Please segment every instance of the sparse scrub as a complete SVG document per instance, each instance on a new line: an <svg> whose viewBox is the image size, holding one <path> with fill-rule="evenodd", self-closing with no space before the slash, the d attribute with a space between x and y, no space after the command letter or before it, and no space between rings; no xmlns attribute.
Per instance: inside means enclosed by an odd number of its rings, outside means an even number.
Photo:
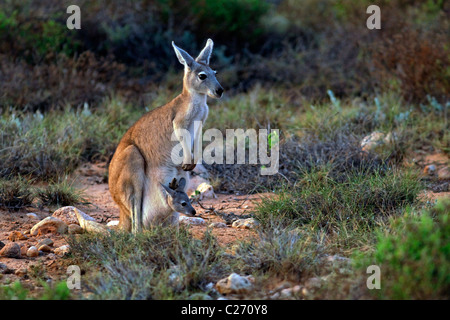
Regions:
<svg viewBox="0 0 450 320"><path fill-rule="evenodd" d="M323 256L323 248L306 233L298 229L278 223L276 219L270 219L269 226L265 225L263 229L259 231L259 238L257 242L243 241L236 247L236 265L242 272L252 274L261 277L272 277L283 278L295 281L303 280L319 272L320 263L319 261Z"/></svg>
<svg viewBox="0 0 450 320"><path fill-rule="evenodd" d="M69 243L72 249L73 258L91 269L99 267L103 272L94 275L90 284L95 298L106 299L162 299L187 298L194 293L208 292L205 285L212 281L218 280L223 275L227 268L220 260L221 250L216 241L210 234L205 234L203 240L194 239L185 227L181 226L178 230L174 228L156 227L135 236L129 233L119 232L113 232L107 235L89 234L76 238L70 238Z"/></svg>
<svg viewBox="0 0 450 320"><path fill-rule="evenodd" d="M41 180L53 180L70 173L79 165L81 160L102 159L107 159L114 150L120 138L131 123L142 113L138 110L132 111L127 110L128 106L119 100L107 99L101 108L92 110L87 106L75 110L67 108L64 112L60 111L44 114L39 112L31 113L20 113L11 111L2 115L0 122L0 160L3 164L0 170L0 176L30 175Z"/></svg>
<svg viewBox="0 0 450 320"><path fill-rule="evenodd" d="M287 188L281 191L276 197L264 199L256 209L255 216L264 226L270 225L271 221L276 220L287 225L295 224L299 226L308 225L319 230L323 230L330 235L336 234L341 235L342 239L336 242L336 246L343 245L347 246L352 239L358 242L358 237L366 233L370 233L371 229L384 221L390 216L400 215L405 209L417 203L417 196L422 188L415 174L410 172L399 172L395 170L375 171L370 174L364 171L349 173L337 180L331 176L327 168L305 172L301 175L294 188Z"/></svg>

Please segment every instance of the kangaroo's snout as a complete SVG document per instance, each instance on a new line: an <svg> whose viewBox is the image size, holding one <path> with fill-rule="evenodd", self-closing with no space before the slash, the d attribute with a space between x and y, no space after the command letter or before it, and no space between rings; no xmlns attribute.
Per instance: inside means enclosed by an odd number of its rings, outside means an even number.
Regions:
<svg viewBox="0 0 450 320"><path fill-rule="evenodd" d="M218 87L220 88L216 89L215 93L217 98L221 98L223 94L224 90L222 87Z"/></svg>

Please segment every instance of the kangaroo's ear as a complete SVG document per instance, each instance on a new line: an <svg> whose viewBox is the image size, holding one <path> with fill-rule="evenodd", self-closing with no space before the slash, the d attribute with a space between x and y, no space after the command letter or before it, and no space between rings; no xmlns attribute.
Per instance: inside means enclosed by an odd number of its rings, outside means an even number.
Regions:
<svg viewBox="0 0 450 320"><path fill-rule="evenodd" d="M180 63L184 65L186 67L190 69L194 61L194 60L187 52L180 48L176 46L174 42L172 40L172 45L175 51L177 57Z"/></svg>
<svg viewBox="0 0 450 320"><path fill-rule="evenodd" d="M186 180L185 178L181 178L179 181L179 183L177 189L177 190L181 191L185 191L184 190L186 184Z"/></svg>
<svg viewBox="0 0 450 320"><path fill-rule="evenodd" d="M166 194L173 197L174 193L174 192L175 191L170 188L161 183L160 183L164 190L165 190Z"/></svg>
<svg viewBox="0 0 450 320"><path fill-rule="evenodd" d="M206 44L205 46L196 59L197 62L203 63L207 65L209 65L210 56L211 56L213 48L213 41L210 39L208 39Z"/></svg>

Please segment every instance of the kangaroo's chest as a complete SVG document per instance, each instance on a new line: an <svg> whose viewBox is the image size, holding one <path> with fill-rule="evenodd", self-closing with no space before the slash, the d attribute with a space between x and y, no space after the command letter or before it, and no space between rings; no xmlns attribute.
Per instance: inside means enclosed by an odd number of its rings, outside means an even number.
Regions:
<svg viewBox="0 0 450 320"><path fill-rule="evenodd" d="M208 114L209 110L209 109L206 103L201 103L203 104L196 104L189 106L189 107L186 118L186 127L190 132L196 121L200 121L202 122L207 119L206 118Z"/></svg>

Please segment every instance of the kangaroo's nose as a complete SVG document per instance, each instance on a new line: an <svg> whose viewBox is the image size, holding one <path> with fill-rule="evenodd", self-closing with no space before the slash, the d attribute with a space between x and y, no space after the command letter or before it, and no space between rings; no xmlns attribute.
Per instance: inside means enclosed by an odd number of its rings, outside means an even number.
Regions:
<svg viewBox="0 0 450 320"><path fill-rule="evenodd" d="M221 88L216 89L216 95L219 97L221 97L223 93L224 89L223 91L223 88L219 87Z"/></svg>
<svg viewBox="0 0 450 320"><path fill-rule="evenodd" d="M191 215L196 215L196 211L197 210L193 209L192 208Z"/></svg>

